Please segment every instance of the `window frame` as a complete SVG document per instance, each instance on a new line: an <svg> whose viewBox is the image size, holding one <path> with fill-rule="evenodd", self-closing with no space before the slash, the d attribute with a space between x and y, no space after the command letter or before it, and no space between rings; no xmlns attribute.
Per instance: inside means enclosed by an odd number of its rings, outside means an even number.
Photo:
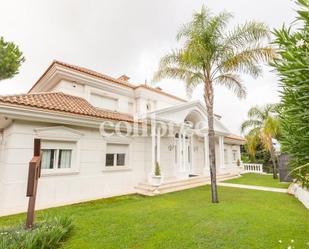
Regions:
<svg viewBox="0 0 309 249"><path fill-rule="evenodd" d="M50 168L40 168L43 170L56 170L67 169L71 169L72 167L73 162L72 157L73 153L73 149L54 148L50 149L45 148L41 150L41 154L43 150L45 150L54 151L52 165L54 167ZM71 152L70 157L70 167L65 168L61 167L59 169L60 155L60 151L69 151Z"/></svg>
<svg viewBox="0 0 309 249"><path fill-rule="evenodd" d="M111 137L107 139L106 138L105 150L103 166L103 171L121 171L132 170L131 165L132 165L131 161L132 155L132 150L131 139L127 138L115 138ZM116 146L118 145L122 146L120 145L126 146L125 152L121 151L123 150L112 152L114 151L109 152L108 149L108 145ZM114 154L114 161L113 166L106 166L106 155L108 154ZM125 163L123 166L117 165L117 155L119 155L120 154L125 154Z"/></svg>
<svg viewBox="0 0 309 249"><path fill-rule="evenodd" d="M91 89L89 95L89 102L95 107L99 109L105 109L113 111L117 111L119 108L119 98L116 96L110 95L105 93L105 92L94 90L96 89ZM102 106L103 101L99 101L101 102L101 105L98 106L93 99L93 95L97 96L95 97L100 97L101 99L102 100L107 99L105 100L110 100L114 101L114 105L113 108L109 108L105 106Z"/></svg>
<svg viewBox="0 0 309 249"><path fill-rule="evenodd" d="M44 150L55 150L56 152L54 156L53 168L49 169L51 168L45 169L41 168L41 175L44 176L59 175L74 174L78 174L79 172L79 141L77 140L68 139L46 138L42 138L42 143L41 141L42 146L41 151ZM70 167L68 168L58 168L59 156L59 151L62 150L70 150L71 152L71 156Z"/></svg>

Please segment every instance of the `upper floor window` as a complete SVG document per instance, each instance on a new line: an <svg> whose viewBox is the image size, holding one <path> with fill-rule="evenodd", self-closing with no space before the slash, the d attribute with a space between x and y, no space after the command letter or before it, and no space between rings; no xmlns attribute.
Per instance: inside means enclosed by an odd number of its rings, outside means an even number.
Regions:
<svg viewBox="0 0 309 249"><path fill-rule="evenodd" d="M132 102L128 102L128 113L132 113L131 114L134 112L134 106Z"/></svg>
<svg viewBox="0 0 309 249"><path fill-rule="evenodd" d="M90 98L91 102L95 107L112 110L112 111L116 111L117 109L117 99L106 97L98 94L92 93Z"/></svg>

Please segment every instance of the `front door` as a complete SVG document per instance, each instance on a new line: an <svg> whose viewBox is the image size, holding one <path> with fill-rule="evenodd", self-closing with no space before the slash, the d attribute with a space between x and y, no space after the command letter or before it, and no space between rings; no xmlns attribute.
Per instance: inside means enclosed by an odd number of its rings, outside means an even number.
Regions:
<svg viewBox="0 0 309 249"><path fill-rule="evenodd" d="M190 136L186 136L184 137L181 135L176 134L175 138L174 157L174 161L176 169L181 172L186 172L190 174L193 173L192 158L192 143L191 138Z"/></svg>

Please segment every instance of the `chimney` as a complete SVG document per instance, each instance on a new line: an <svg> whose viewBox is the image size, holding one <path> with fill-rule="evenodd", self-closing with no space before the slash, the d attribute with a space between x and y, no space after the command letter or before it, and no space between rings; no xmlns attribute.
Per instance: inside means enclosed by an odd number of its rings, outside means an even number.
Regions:
<svg viewBox="0 0 309 249"><path fill-rule="evenodd" d="M118 80L120 80L128 82L128 80L131 78L126 75L123 75L119 77Z"/></svg>

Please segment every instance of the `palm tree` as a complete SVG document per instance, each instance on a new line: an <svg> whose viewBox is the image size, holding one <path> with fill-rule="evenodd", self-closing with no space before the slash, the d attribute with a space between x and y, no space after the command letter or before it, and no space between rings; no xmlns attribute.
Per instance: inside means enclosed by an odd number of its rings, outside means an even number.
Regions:
<svg viewBox="0 0 309 249"><path fill-rule="evenodd" d="M178 79L185 82L188 93L192 92L198 85L203 85L204 91L204 99L208 115L208 125L210 168L212 198L212 202L217 203L218 199L216 182L215 151L214 112L213 113L214 99L214 85L222 85L234 91L239 98L246 97L246 91L243 85L240 77L240 73L245 73L256 77L260 75L262 71L259 62L262 61L267 61L272 58L274 53L272 48L264 45L264 41L269 38L269 29L265 24L252 21L237 26L231 30L227 30L227 26L228 22L232 16L230 13L224 12L214 15L210 13L210 11L203 7L200 12L194 13L192 21L184 25L180 30L177 36L177 40L181 42L182 48L173 50L161 59L158 71L154 74L154 81L166 78Z"/></svg>
<svg viewBox="0 0 309 249"><path fill-rule="evenodd" d="M247 132L246 138L249 154L254 157L255 150L258 143L261 142L264 148L270 153L273 166L273 178L277 180L277 160L273 143L273 138L277 138L280 134L279 124L279 120L277 116L277 110L278 106L274 104L270 104L260 107L256 106L251 108L248 112L248 120L244 121L241 126L242 133Z"/></svg>

